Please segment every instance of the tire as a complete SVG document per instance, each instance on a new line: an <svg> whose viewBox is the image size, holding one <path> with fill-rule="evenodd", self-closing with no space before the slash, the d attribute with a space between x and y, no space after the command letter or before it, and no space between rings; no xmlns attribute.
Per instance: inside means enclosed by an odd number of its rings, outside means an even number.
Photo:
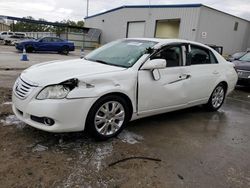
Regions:
<svg viewBox="0 0 250 188"><path fill-rule="evenodd" d="M69 53L69 47L67 46L63 46L61 50L60 51L61 54L68 55Z"/></svg>
<svg viewBox="0 0 250 188"><path fill-rule="evenodd" d="M34 51L34 50L33 46L25 46L26 52L29 53L35 52Z"/></svg>
<svg viewBox="0 0 250 188"><path fill-rule="evenodd" d="M88 114L86 122L86 128L87 132L97 140L102 141L114 137L120 133L129 120L129 114L130 112L127 104L125 99L119 96L113 95L108 95L101 98L97 101L95 103L91 108Z"/></svg>
<svg viewBox="0 0 250 188"><path fill-rule="evenodd" d="M212 111L216 111L221 107L224 102L226 93L226 86L223 84L221 83L217 85L213 91L210 97L208 102L205 106L207 110Z"/></svg>

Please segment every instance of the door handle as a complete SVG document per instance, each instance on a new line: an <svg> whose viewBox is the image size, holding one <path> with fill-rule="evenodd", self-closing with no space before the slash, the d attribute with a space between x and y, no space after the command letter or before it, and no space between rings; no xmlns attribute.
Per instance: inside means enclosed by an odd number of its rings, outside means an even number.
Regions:
<svg viewBox="0 0 250 188"><path fill-rule="evenodd" d="M188 74L183 74L179 76L178 79L170 82L167 84L171 84L181 81L188 79L192 76Z"/></svg>
<svg viewBox="0 0 250 188"><path fill-rule="evenodd" d="M191 77L191 75L187 74L183 74L178 77L181 79L187 79Z"/></svg>
<svg viewBox="0 0 250 188"><path fill-rule="evenodd" d="M213 74L219 74L219 72L218 71L214 71Z"/></svg>

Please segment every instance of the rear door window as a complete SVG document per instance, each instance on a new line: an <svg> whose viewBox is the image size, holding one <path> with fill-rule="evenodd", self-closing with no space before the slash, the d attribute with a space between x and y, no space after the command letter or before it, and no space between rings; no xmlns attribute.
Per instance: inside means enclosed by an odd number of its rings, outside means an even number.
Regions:
<svg viewBox="0 0 250 188"><path fill-rule="evenodd" d="M214 64L218 63L218 62L213 52L208 49L199 46L193 45L191 45L191 49L190 53L187 54L187 60L189 65L193 65L210 64Z"/></svg>

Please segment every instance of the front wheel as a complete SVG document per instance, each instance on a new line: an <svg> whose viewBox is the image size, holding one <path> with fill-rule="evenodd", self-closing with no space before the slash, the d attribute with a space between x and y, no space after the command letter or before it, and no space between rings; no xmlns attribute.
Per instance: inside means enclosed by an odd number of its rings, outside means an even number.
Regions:
<svg viewBox="0 0 250 188"><path fill-rule="evenodd" d="M206 105L206 108L211 111L217 111L222 105L225 99L226 92L226 88L225 85L221 84L219 84L219 86L218 84L212 93L208 102Z"/></svg>
<svg viewBox="0 0 250 188"><path fill-rule="evenodd" d="M128 121L129 114L129 110L126 104L126 101L121 97L117 96L113 96L109 95L111 96L106 96L98 100L92 107L89 112L87 119L86 126L88 132L98 140L106 140L119 134L122 130L125 125Z"/></svg>

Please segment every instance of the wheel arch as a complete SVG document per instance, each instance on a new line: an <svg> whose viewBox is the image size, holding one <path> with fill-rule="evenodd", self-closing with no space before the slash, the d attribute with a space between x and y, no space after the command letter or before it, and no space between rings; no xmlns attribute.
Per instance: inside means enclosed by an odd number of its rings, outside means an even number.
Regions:
<svg viewBox="0 0 250 188"><path fill-rule="evenodd" d="M92 108L92 106L102 98L108 96L118 96L124 99L125 99L126 103L127 102L129 109L129 113L130 111L129 116L129 120L130 120L133 114L133 106L132 101L129 96L121 92L109 92L111 93L107 93L99 97L93 104L90 109Z"/></svg>
<svg viewBox="0 0 250 188"><path fill-rule="evenodd" d="M228 83L226 81L222 81L217 84L217 85L221 84L225 86L225 88L226 92L224 93L227 93L228 87Z"/></svg>

